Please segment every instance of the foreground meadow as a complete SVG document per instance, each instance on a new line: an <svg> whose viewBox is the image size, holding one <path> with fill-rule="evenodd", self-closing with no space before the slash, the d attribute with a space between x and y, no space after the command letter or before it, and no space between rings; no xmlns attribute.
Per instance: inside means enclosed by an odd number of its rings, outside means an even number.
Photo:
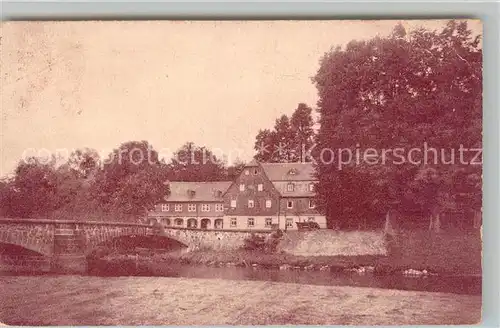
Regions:
<svg viewBox="0 0 500 328"><path fill-rule="evenodd" d="M471 324L478 323L481 318L481 296L368 288L308 285L257 281L241 281L155 277L113 277L57 276L25 276L21 277L0 277L0 322L9 325L279 325L291 324L346 325Z"/></svg>

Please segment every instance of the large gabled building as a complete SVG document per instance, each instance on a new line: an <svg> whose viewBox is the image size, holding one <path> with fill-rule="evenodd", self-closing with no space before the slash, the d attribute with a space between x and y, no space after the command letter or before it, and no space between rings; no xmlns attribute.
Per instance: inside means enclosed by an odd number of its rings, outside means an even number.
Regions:
<svg viewBox="0 0 500 328"><path fill-rule="evenodd" d="M224 195L226 221L230 223L227 229L297 229L296 222L316 221L321 228L326 228L326 218L317 211L314 204L315 193L314 189L316 181L312 164L308 163L260 163L252 160L243 170L239 177L235 179Z"/></svg>
<svg viewBox="0 0 500 328"><path fill-rule="evenodd" d="M156 205L154 210L148 213L148 217L155 220L165 226L170 226L182 228L223 229L224 204L223 199L224 194L231 183L230 181L214 182L181 182L173 181L167 183L170 191L169 195L164 197L164 201Z"/></svg>
<svg viewBox="0 0 500 328"><path fill-rule="evenodd" d="M252 161L244 167L239 176L233 182L170 182L170 195L166 197L164 202L156 206L155 210L149 213L149 217L153 218L167 226L191 228L235 230L270 230L275 229L292 230L297 229L297 222L315 221L322 228L326 228L326 217L316 210L314 202L316 180L314 176L314 170L311 163L260 163L256 161Z"/></svg>

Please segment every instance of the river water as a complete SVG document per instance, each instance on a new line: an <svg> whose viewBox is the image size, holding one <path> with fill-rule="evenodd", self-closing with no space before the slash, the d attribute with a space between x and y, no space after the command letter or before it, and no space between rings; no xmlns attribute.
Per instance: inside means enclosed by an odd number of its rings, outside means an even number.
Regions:
<svg viewBox="0 0 500 328"><path fill-rule="evenodd" d="M481 295L481 276L440 276L436 275L415 277L400 275L378 275L368 272L362 274L351 272L310 271L292 270L277 270L260 268L226 267L210 267L202 265L185 265L181 264L157 265L140 265L131 261L111 264L105 262L89 271L88 276L152 276L213 279L268 281L329 286L349 286L420 291L437 292L477 295Z"/></svg>
<svg viewBox="0 0 500 328"><path fill-rule="evenodd" d="M133 261L118 261L110 262L101 260L94 264L83 276L112 277L137 276L148 277L168 277L237 280L267 281L330 286L347 286L434 292L439 292L474 295L481 295L482 289L482 280L480 276L440 275L416 276L407 276L399 274L391 274L379 275L368 272L362 273L348 272L286 270L246 267L211 267L203 265L188 265L176 263L165 264L137 263ZM30 276L34 275L55 276L59 274L43 271L0 271L0 276Z"/></svg>

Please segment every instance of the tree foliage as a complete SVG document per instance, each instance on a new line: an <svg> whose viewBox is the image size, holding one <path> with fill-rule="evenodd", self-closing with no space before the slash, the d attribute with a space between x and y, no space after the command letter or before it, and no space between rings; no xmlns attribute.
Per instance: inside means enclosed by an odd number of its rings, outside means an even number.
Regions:
<svg viewBox="0 0 500 328"><path fill-rule="evenodd" d="M1 215L9 217L92 220L138 220L164 198L169 193L167 180L184 181L214 181L228 179L228 173L234 174L242 164L236 162L234 167L226 168L221 160L217 159L210 150L204 147L199 147L191 143L186 143L175 153L169 164L159 158L157 151L146 141L130 141L120 145L109 154L107 158L101 159L96 150L87 148L75 150L64 163L58 163L55 158L32 158L20 161L13 176L0 182Z"/></svg>
<svg viewBox="0 0 500 328"><path fill-rule="evenodd" d="M205 147L200 147L191 142L187 142L176 151L169 166L171 173L172 180L183 181L219 181L227 179L226 171L224 162L220 159L209 149Z"/></svg>
<svg viewBox="0 0 500 328"><path fill-rule="evenodd" d="M313 144L314 133L313 128L312 109L304 103L299 103L291 117L283 115L276 120L273 130L265 129L259 131L256 137L254 148L257 152L254 158L261 162L295 162L307 160L307 153Z"/></svg>
<svg viewBox="0 0 500 328"><path fill-rule="evenodd" d="M431 31L421 28L407 33L401 25L396 26L392 34L385 38L377 37L367 41L352 41L344 48L338 47L325 54L320 63L320 67L313 80L319 93L320 128L316 137L317 149L362 149L373 148L379 151L401 149L406 156L411 149L422 149L425 144L437 151L437 157L432 150L427 152L432 160L425 162L421 156L419 165L402 160L393 151L388 153L384 162L348 164L339 169L338 158L332 163L318 160L317 171L320 180L318 202L333 220L341 223L362 215L377 215L394 208L402 211L415 210L427 215L449 208L480 209L481 165L470 165L460 160L459 148L481 149L482 95L482 53L479 36L472 38L472 33L465 22L450 21L441 31ZM350 185L349 194L341 186ZM465 158L471 162L472 151ZM358 204L358 210L352 213L354 205Z"/></svg>

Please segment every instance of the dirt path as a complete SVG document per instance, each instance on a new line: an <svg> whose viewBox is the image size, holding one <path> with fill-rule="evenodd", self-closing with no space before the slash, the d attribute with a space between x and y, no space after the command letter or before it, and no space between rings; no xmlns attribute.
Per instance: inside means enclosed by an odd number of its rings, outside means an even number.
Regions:
<svg viewBox="0 0 500 328"><path fill-rule="evenodd" d="M481 296L476 296L366 288L303 285L255 281L239 281L153 277L124 277L114 278L67 276L52 277L36 276L32 277L0 277L0 322L12 325L244 325L324 324L391 325L416 324L473 324L480 322L481 310Z"/></svg>

